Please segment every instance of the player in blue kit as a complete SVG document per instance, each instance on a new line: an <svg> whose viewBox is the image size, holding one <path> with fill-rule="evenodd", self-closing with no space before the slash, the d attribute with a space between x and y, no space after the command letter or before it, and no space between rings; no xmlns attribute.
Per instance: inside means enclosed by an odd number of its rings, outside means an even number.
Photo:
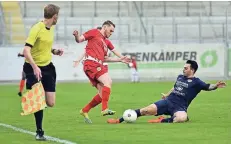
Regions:
<svg viewBox="0 0 231 144"><path fill-rule="evenodd" d="M156 115L154 116L164 115L168 115L172 116L169 118L165 118L162 116L157 119L150 120L147 122L152 123L177 123L184 122L188 121L187 109L192 101L197 95L201 90L208 91L216 90L218 88L222 88L226 86L226 84L225 83L220 81L215 84L208 84L204 82L198 78L194 76L198 68L198 66L197 62L192 60L188 60L184 66L183 73L184 74L178 76L173 88L170 90L168 94L161 94L163 95L162 100L156 102L146 107L139 109L135 110L137 114L137 117L143 116ZM125 120L122 118L118 119L108 119L108 121L107 122L111 124L121 123Z"/></svg>

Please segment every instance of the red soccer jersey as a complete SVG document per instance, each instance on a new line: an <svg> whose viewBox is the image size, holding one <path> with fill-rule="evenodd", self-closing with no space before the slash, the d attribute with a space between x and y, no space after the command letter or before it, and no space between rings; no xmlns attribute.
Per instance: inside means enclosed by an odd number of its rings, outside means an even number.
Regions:
<svg viewBox="0 0 231 144"><path fill-rule="evenodd" d="M110 51L114 50L114 47L110 40L106 39L105 38L105 42L106 44L108 49L105 51L105 56L107 56L108 50L109 48Z"/></svg>
<svg viewBox="0 0 231 144"><path fill-rule="evenodd" d="M135 68L137 71L137 65L136 60L133 59L132 62L133 66L132 64L132 68Z"/></svg>
<svg viewBox="0 0 231 144"><path fill-rule="evenodd" d="M87 39L88 41L86 48L86 54L99 60L104 61L105 52L107 52L108 47L105 40L107 39L102 35L98 29L94 29L90 30L83 34L83 35L86 41Z"/></svg>

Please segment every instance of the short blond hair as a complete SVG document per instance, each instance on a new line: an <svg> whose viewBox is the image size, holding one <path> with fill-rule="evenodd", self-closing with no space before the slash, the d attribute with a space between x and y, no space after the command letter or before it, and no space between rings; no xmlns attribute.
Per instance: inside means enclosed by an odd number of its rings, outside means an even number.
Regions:
<svg viewBox="0 0 231 144"><path fill-rule="evenodd" d="M48 5L44 7L44 18L49 19L53 17L54 15L59 13L60 7L53 4L48 4Z"/></svg>

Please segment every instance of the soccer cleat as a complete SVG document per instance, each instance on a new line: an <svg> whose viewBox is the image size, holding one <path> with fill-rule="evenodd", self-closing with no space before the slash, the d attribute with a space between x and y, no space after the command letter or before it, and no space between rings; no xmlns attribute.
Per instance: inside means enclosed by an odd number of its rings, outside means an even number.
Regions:
<svg viewBox="0 0 231 144"><path fill-rule="evenodd" d="M18 94L21 98L22 95L22 92L18 92Z"/></svg>
<svg viewBox="0 0 231 144"><path fill-rule="evenodd" d="M44 136L44 131L40 130L37 130L36 133L35 139L38 141L46 141L46 138Z"/></svg>
<svg viewBox="0 0 231 144"><path fill-rule="evenodd" d="M84 113L81 108L80 112L80 116L81 114L84 118L85 123L92 123L92 122L89 117L88 114L89 113Z"/></svg>
<svg viewBox="0 0 231 144"><path fill-rule="evenodd" d="M111 115L113 115L117 112L112 110L106 109L103 111L101 111L102 116Z"/></svg>
<svg viewBox="0 0 231 144"><path fill-rule="evenodd" d="M107 123L112 124L119 124L119 122L120 124L119 119L109 119L108 118Z"/></svg>
<svg viewBox="0 0 231 144"><path fill-rule="evenodd" d="M150 120L147 122L152 123L161 123L161 121L166 117L160 116L159 118Z"/></svg>

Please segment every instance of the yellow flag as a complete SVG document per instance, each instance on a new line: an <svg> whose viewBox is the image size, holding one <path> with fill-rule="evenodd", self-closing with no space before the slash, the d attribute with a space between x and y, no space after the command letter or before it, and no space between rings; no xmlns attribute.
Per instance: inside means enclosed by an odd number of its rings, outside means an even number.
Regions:
<svg viewBox="0 0 231 144"><path fill-rule="evenodd" d="M23 95L21 101L22 111L24 111L20 114L22 115L28 115L34 113L38 111L46 108L47 107L45 97L45 92L42 84L41 81L37 83L32 86L32 89L28 91L24 94Z"/></svg>

